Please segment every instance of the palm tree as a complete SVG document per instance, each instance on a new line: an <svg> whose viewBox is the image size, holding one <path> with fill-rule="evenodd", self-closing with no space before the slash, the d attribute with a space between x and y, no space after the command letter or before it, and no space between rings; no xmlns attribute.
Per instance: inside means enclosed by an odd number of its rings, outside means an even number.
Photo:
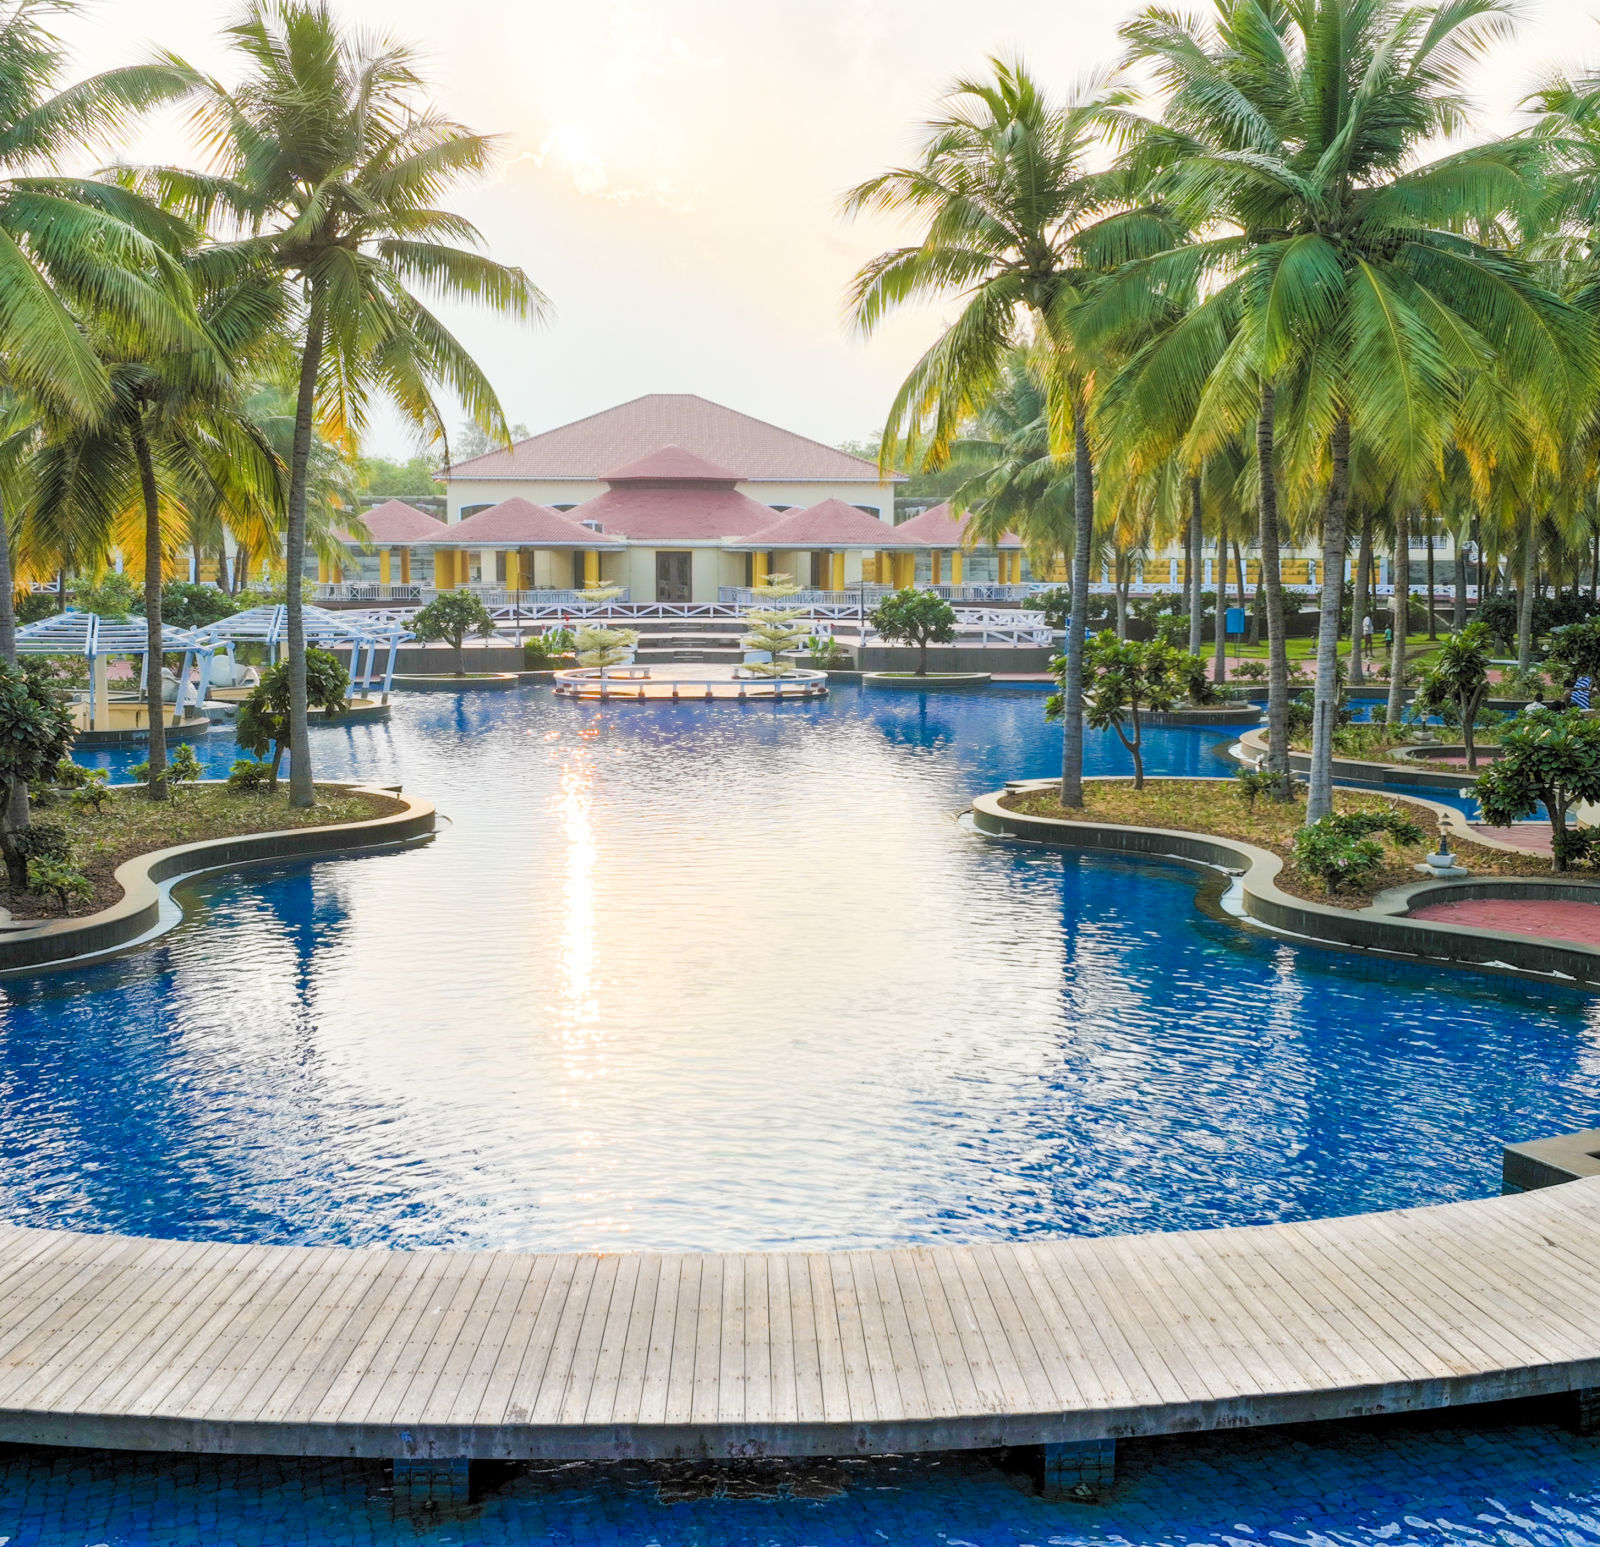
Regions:
<svg viewBox="0 0 1600 1547"><path fill-rule="evenodd" d="M143 334L114 317L97 319L85 330L111 383L112 412L87 420L47 415L33 467L33 498L25 540L32 547L98 564L113 546L142 564L147 631L146 680L149 731L148 794L155 800L166 799L166 746L162 678L162 582L174 535L190 536L196 524L224 519L271 523L281 508L283 466L239 398L222 338L242 343L228 297L220 299L206 329L185 283L170 296L178 321L196 333L196 347L185 350L151 348Z"/></svg>
<svg viewBox="0 0 1600 1547"><path fill-rule="evenodd" d="M195 122L211 158L207 170L154 169L145 180L167 205L226 238L205 259L213 283L266 270L281 279L283 308L292 320L298 364L288 487L286 545L291 734L291 805L313 804L300 578L305 558L309 467L317 428L353 446L374 395L385 396L430 440L445 440L445 424L434 392L444 387L462 402L472 420L505 442L505 419L497 397L479 366L415 292L478 303L522 320L542 316L546 299L522 271L484 257L480 234L467 220L437 206L452 184L485 174L493 162L494 143L436 112L426 101L414 54L402 45L342 31L323 0L256 0L226 35L243 60L246 76L235 89L186 69L195 101Z"/></svg>
<svg viewBox="0 0 1600 1547"><path fill-rule="evenodd" d="M1101 357L1081 346L1073 328L1073 311L1102 277L1131 256L1171 244L1173 231L1159 212L1132 206L1122 174L1095 168L1102 129L1125 98L1105 83L1090 84L1065 102L1056 102L1019 63L991 58L992 77L958 81L946 95L946 112L929 122L920 160L858 184L842 201L847 215L867 210L913 215L923 228L917 244L884 251L861 269L850 290L854 326L869 335L897 306L946 294L962 299L960 315L913 367L891 406L882 442L885 466L908 448L925 467L941 467L962 428L999 380L1009 352L1021 342L1037 341L1049 363L1050 450L1063 453L1070 435L1074 471L1071 606L1064 669L1062 804L1082 805L1082 671L1094 518L1093 398Z"/></svg>
<svg viewBox="0 0 1600 1547"><path fill-rule="evenodd" d="M96 180L63 177L50 170L57 161L126 128L140 113L173 97L184 85L181 74L165 64L117 69L58 90L66 60L46 21L73 8L73 0L6 0L0 7L0 363L11 391L22 399L84 417L109 411L110 383L73 316L73 307L91 305L140 320L151 331L161 324L164 308L143 277L158 252L150 237L171 232L171 224L139 197ZM14 570L7 513L0 504L0 657L15 663Z"/></svg>
<svg viewBox="0 0 1600 1547"><path fill-rule="evenodd" d="M1189 322L1188 353L1168 351L1162 368L1185 373L1166 390L1230 433L1253 411L1263 429L1286 423L1288 463L1302 490L1320 490L1323 577L1308 821L1330 812L1340 590L1348 533L1353 443L1382 464L1400 499L1411 499L1437 467L1461 415L1509 378L1548 448L1582 396L1589 342L1576 317L1501 245L1501 221L1532 201L1538 149L1528 141L1499 140L1421 162L1422 147L1464 123L1460 69L1507 25L1501 0L1405 5L1396 0L1311 0L1265 8L1255 0L1218 0L1214 23L1198 23L1153 9L1124 29L1137 58L1154 65L1167 94L1162 123L1146 125L1139 153L1181 215L1220 234L1148 267L1143 280L1210 277L1204 325Z"/></svg>

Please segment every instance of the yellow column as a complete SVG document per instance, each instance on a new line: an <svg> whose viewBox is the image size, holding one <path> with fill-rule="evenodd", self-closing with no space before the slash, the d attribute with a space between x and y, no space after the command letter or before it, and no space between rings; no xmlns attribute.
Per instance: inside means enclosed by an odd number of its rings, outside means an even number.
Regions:
<svg viewBox="0 0 1600 1547"><path fill-rule="evenodd" d="M326 560L320 557L318 558L318 582L325 584L329 582L329 566Z"/></svg>
<svg viewBox="0 0 1600 1547"><path fill-rule="evenodd" d="M930 583L934 585L941 584L943 575L942 562L942 553L935 549L930 556Z"/></svg>
<svg viewBox="0 0 1600 1547"><path fill-rule="evenodd" d="M904 589L915 585L915 552L905 552L898 555L896 562L898 587Z"/></svg>
<svg viewBox="0 0 1600 1547"><path fill-rule="evenodd" d="M379 551L379 582L386 585L391 583L391 554L389 549L385 548Z"/></svg>
<svg viewBox="0 0 1600 1547"><path fill-rule="evenodd" d="M448 548L436 549L435 563L436 567L435 583L436 589L443 590L453 589L455 584L456 550Z"/></svg>
<svg viewBox="0 0 1600 1547"><path fill-rule="evenodd" d="M769 571L769 561L770 555L766 552L757 551L752 556L752 584L758 588L766 583Z"/></svg>
<svg viewBox="0 0 1600 1547"><path fill-rule="evenodd" d="M586 588L598 587L600 581L600 569L598 552L590 550L584 552L584 583Z"/></svg>
<svg viewBox="0 0 1600 1547"><path fill-rule="evenodd" d="M506 550L506 575L505 586L507 590L515 592L521 589L520 576L520 556L518 550Z"/></svg>
<svg viewBox="0 0 1600 1547"><path fill-rule="evenodd" d="M845 554L841 551L834 551L831 557L831 589L841 593L845 588Z"/></svg>
<svg viewBox="0 0 1600 1547"><path fill-rule="evenodd" d="M951 571L950 582L953 586L962 584L963 564L963 554L957 549L951 553Z"/></svg>
<svg viewBox="0 0 1600 1547"><path fill-rule="evenodd" d="M335 563L332 568L333 578L335 583L343 583L344 577L344 573L342 564Z"/></svg>
<svg viewBox="0 0 1600 1547"><path fill-rule="evenodd" d="M411 579L411 556L408 548L401 548L400 553L400 580L402 584L409 583Z"/></svg>

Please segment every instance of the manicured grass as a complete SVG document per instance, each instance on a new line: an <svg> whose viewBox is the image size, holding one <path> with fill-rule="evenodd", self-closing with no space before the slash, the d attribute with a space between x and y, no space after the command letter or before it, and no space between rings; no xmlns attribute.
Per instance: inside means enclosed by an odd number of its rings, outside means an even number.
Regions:
<svg viewBox="0 0 1600 1547"><path fill-rule="evenodd" d="M113 873L127 859L162 848L235 835L368 820L401 810L402 803L390 797L360 794L318 785L318 804L308 810L289 807L287 780L276 793L235 792L218 783L176 788L167 802L150 802L141 787L112 789L98 812L63 799L33 813L34 821L60 827L72 842L73 863L90 882L94 895L74 907L74 913L92 912L116 902L123 895ZM58 916L61 910L56 899L30 894L6 897L12 915L26 918Z"/></svg>
<svg viewBox="0 0 1600 1547"><path fill-rule="evenodd" d="M1341 790L1335 792L1335 810L1349 812L1393 810L1420 824L1429 837L1425 844L1400 848L1385 842L1390 861L1361 886L1330 896L1319 881L1302 879L1293 869L1292 848L1295 833L1304 822L1305 806L1299 793L1291 803L1258 798L1252 808L1242 797L1235 781L1159 779L1136 791L1130 781L1086 780L1083 810L1063 809L1054 788L1014 792L1002 797L1001 806L1020 813L1069 820L1184 830L1243 840L1281 855L1286 865L1277 882L1283 890L1302 898L1353 909L1365 907L1380 891L1420 879L1412 868L1436 842L1437 824L1432 812L1405 798ZM1549 857L1535 853L1505 852L1452 836L1452 846L1460 851L1463 864L1478 874L1548 875Z"/></svg>

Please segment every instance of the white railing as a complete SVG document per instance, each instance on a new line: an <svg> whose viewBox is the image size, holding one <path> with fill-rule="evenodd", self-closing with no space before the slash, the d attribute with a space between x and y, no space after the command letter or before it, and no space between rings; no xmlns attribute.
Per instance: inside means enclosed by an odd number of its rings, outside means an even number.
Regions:
<svg viewBox="0 0 1600 1547"><path fill-rule="evenodd" d="M552 682L557 696L606 699L615 698L663 702L690 700L802 699L826 696L829 676L823 671L796 667L781 677L748 676L686 677L673 671L671 675L652 679L649 668L627 665L613 668L572 668L555 673Z"/></svg>
<svg viewBox="0 0 1600 1547"><path fill-rule="evenodd" d="M424 588L420 582L388 583L351 581L335 583L318 583L315 593L315 601L344 600L366 602L420 602Z"/></svg>

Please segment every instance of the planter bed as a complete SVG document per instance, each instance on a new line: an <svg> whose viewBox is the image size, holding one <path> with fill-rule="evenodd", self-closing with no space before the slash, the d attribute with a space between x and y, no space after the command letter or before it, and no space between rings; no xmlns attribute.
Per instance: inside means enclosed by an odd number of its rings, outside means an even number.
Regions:
<svg viewBox="0 0 1600 1547"><path fill-rule="evenodd" d="M462 690L497 690L515 687L521 678L520 672L495 672L491 673L441 674L398 674L391 680L394 690L411 691L425 691L445 689Z"/></svg>

